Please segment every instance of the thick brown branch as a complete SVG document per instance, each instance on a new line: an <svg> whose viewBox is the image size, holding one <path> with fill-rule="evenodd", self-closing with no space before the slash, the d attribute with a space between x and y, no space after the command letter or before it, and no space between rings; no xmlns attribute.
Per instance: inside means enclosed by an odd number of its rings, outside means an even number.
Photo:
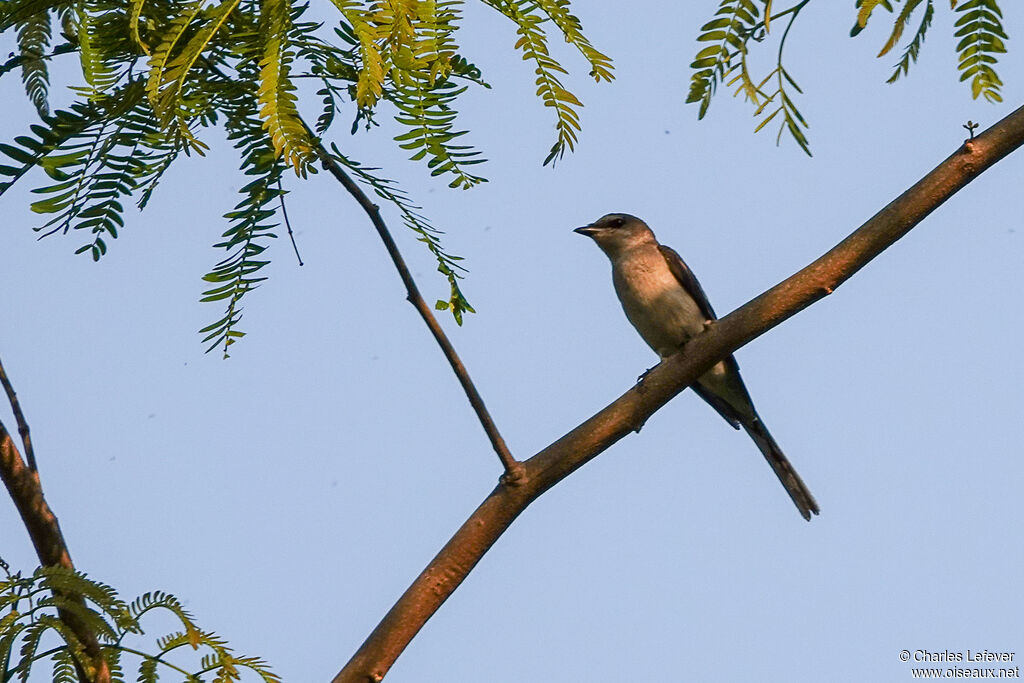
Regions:
<svg viewBox="0 0 1024 683"><path fill-rule="evenodd" d="M827 295L990 166L1024 144L1024 106L969 142L826 254L796 274L734 311L687 344L684 352L668 358L647 375L642 387L635 387L562 438L523 463L525 472L517 486L498 485L410 586L333 681L337 683L380 681L412 638L455 589L509 525L537 497L643 423L717 361Z"/></svg>
<svg viewBox="0 0 1024 683"><path fill-rule="evenodd" d="M56 517L44 498L39 474L35 467L26 465L5 426L0 421L0 475L21 517L35 548L38 559L43 566L74 568ZM96 636L74 612L61 609L59 615L83 645L90 660L91 676L82 662L75 661L80 680L98 683L110 683L110 671L102 654ZM0 362L0 377L10 400L20 426L24 419L14 397L14 392ZM78 595L65 594L64 597L85 605L84 600ZM27 425L23 435L27 436Z"/></svg>
<svg viewBox="0 0 1024 683"><path fill-rule="evenodd" d="M325 168L333 175L357 201L369 217L383 242L407 290L407 298L417 310L434 337L452 368L505 470L505 478L510 481L516 480L521 474L522 466L511 454L460 358L427 304L421 295L389 231L380 214L378 206L369 198L329 152L320 145L317 150Z"/></svg>

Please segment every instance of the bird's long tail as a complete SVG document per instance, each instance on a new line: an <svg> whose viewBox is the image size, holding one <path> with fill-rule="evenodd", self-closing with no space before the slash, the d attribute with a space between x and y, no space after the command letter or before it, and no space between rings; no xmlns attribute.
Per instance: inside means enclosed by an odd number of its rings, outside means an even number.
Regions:
<svg viewBox="0 0 1024 683"><path fill-rule="evenodd" d="M752 420L746 420L742 422L743 427L759 448L803 517L809 521L813 514L819 514L819 507L813 496L792 465L759 418L755 416Z"/></svg>

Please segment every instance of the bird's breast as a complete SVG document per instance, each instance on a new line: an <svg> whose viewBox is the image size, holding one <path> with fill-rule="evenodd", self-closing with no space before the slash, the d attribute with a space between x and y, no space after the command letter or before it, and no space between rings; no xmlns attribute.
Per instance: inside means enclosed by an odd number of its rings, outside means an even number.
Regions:
<svg viewBox="0 0 1024 683"><path fill-rule="evenodd" d="M625 259L613 264L613 280L616 292L628 319L651 348L663 357L670 355L676 351L680 345L703 330L705 318L696 303L673 275L659 252L655 252L654 257L640 257Z"/></svg>

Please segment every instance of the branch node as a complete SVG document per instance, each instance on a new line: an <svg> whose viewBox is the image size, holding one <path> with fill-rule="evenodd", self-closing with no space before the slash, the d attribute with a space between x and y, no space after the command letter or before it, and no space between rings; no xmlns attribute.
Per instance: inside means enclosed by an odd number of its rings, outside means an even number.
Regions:
<svg viewBox="0 0 1024 683"><path fill-rule="evenodd" d="M500 485L508 487L520 486L527 481L526 470L523 464L518 461L514 461L499 479Z"/></svg>

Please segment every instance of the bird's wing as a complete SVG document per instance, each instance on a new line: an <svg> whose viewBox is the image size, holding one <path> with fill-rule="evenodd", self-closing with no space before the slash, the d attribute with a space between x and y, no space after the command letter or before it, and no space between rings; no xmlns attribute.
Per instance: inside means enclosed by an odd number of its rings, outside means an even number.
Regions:
<svg viewBox="0 0 1024 683"><path fill-rule="evenodd" d="M730 425L737 429L744 423L746 417L756 415L751 400L739 373L739 367L733 355L723 359L727 371L719 380L722 386L706 386L699 380L692 385L695 392L715 409ZM717 320L716 315L704 291L695 276L676 251L666 246L659 244L658 248L668 264L670 270L685 291L693 298L703 315L709 320Z"/></svg>
<svg viewBox="0 0 1024 683"><path fill-rule="evenodd" d="M677 252L669 247L659 244L658 248L665 259L671 272L684 289L694 300L705 317L710 320L716 320L717 317L703 289L695 276Z"/></svg>

